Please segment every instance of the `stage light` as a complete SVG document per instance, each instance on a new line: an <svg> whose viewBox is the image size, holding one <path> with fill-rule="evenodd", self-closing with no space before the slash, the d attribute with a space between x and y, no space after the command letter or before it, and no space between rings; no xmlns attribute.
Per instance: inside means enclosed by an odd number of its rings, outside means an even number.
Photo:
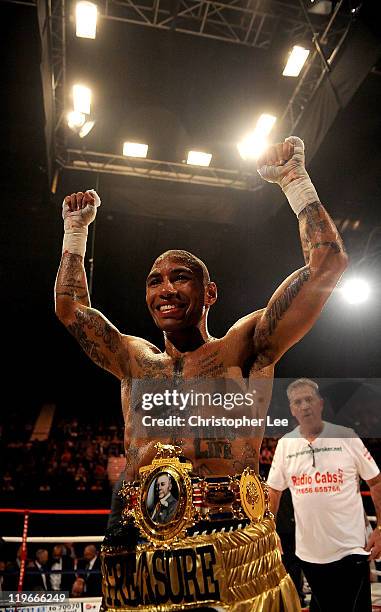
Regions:
<svg viewBox="0 0 381 612"><path fill-rule="evenodd" d="M83 138L88 135L93 128L95 124L95 122L94 120L90 120L84 123L84 124L79 131L79 135L82 139Z"/></svg>
<svg viewBox="0 0 381 612"><path fill-rule="evenodd" d="M259 158L268 145L268 137L276 121L276 117L269 114L262 114L258 120L254 131L246 136L237 146L240 156L245 160L254 160Z"/></svg>
<svg viewBox="0 0 381 612"><path fill-rule="evenodd" d="M209 166L212 158L212 154L196 151L189 151L188 154L186 163L189 165L195 165L207 167Z"/></svg>
<svg viewBox="0 0 381 612"><path fill-rule="evenodd" d="M256 125L255 131L258 135L262 135L265 137L267 137L271 131L276 121L276 117L272 115L268 114L262 114L259 118Z"/></svg>
<svg viewBox="0 0 381 612"><path fill-rule="evenodd" d="M148 151L148 145L140 143L132 142L124 142L123 147L123 155L126 156L146 158Z"/></svg>
<svg viewBox="0 0 381 612"><path fill-rule="evenodd" d="M69 128L73 129L80 128L84 125L86 120L86 116L82 113L76 111L72 111L68 113L67 118L67 123Z"/></svg>
<svg viewBox="0 0 381 612"><path fill-rule="evenodd" d="M95 39L96 37L97 13L97 6L90 2L85 1L81 1L76 4L76 36L84 38Z"/></svg>
<svg viewBox="0 0 381 612"><path fill-rule="evenodd" d="M73 85L73 105L75 111L89 115L91 107L91 91L89 88L79 84Z"/></svg>
<svg viewBox="0 0 381 612"><path fill-rule="evenodd" d="M342 294L346 301L351 304L357 304L365 302L368 298L370 293L370 287L368 283L364 279L358 278L353 278L346 281L346 282L341 289Z"/></svg>
<svg viewBox="0 0 381 612"><path fill-rule="evenodd" d="M303 47L295 45L292 49L289 56L285 67L283 72L283 76L297 77L300 73L307 59L310 52L309 50Z"/></svg>

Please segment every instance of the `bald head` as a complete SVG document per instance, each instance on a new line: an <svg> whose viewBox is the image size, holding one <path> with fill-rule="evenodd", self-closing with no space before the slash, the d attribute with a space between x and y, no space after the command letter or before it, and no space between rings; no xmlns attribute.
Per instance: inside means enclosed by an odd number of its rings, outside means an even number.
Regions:
<svg viewBox="0 0 381 612"><path fill-rule="evenodd" d="M192 270L202 283L203 285L207 285L210 281L210 276L207 267L203 261L196 256L189 252L184 250L177 250L173 249L165 252L160 255L154 262L153 267L154 267L156 263L159 263L165 259L169 259L175 261L181 262L188 266Z"/></svg>

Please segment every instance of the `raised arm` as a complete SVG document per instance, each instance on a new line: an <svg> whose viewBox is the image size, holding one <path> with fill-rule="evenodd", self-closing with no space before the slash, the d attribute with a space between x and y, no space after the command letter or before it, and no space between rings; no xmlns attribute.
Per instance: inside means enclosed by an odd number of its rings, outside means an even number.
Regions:
<svg viewBox="0 0 381 612"><path fill-rule="evenodd" d="M274 293L257 324L254 337L255 350L257 357L256 367L260 369L271 363L275 363L288 349L297 342L310 330L347 265L347 257L340 237L334 223L321 203L304 166L304 144L298 137L290 137L283 143L270 147L259 161L259 173L266 181L278 183L286 195L291 207L298 217L301 241L306 265L289 276Z"/></svg>
<svg viewBox="0 0 381 612"><path fill-rule="evenodd" d="M63 204L63 214L65 234L64 239L62 257L55 285L55 308L56 314L59 319L76 339L87 354L96 364L112 373L120 379L125 377L128 359L121 334L100 312L90 307L90 302L84 265L84 259L88 229L88 225L95 219L97 206L101 203L98 196L94 191L88 191L84 193L80 192L66 197Z"/></svg>

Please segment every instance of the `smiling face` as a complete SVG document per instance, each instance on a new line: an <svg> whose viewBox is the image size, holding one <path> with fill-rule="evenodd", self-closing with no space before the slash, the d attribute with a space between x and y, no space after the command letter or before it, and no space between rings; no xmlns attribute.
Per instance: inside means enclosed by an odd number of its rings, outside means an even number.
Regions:
<svg viewBox="0 0 381 612"><path fill-rule="evenodd" d="M156 260L147 278L146 287L146 303L156 325L163 331L168 332L175 331L198 325L205 311L205 306L212 304L208 297L208 289L213 283L204 284L201 273L188 261L181 258L176 258L169 256L163 256Z"/></svg>
<svg viewBox="0 0 381 612"><path fill-rule="evenodd" d="M307 384L302 384L289 390L289 399L291 412L298 422L303 431L315 431L321 428L322 424L322 419L323 401L315 389L311 386Z"/></svg>

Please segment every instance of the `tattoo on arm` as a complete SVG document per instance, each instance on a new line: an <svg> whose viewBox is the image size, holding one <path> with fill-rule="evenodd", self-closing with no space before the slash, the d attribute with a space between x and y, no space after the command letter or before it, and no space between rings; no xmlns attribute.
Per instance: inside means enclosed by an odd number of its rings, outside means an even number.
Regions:
<svg viewBox="0 0 381 612"><path fill-rule="evenodd" d="M329 247L335 253L339 253L344 251L344 247L340 237L335 227L328 214L320 202L313 202L304 208L299 215L299 223L302 246L305 261L308 265L312 251L325 247Z"/></svg>
<svg viewBox="0 0 381 612"><path fill-rule="evenodd" d="M117 353L119 346L119 336L117 331L97 313L90 309L85 311L79 310L75 310L75 321L68 326L68 329L77 340L81 346L91 359L98 365L108 370L111 365L110 357L105 354L108 351L113 354ZM94 336L92 339L90 332L94 332Z"/></svg>
<svg viewBox="0 0 381 612"><path fill-rule="evenodd" d="M303 268L299 273L284 290L282 294L275 300L265 315L268 323L268 331L269 335L273 334L279 321L284 315L290 306L293 300L300 291L302 287L310 278L310 270L307 268Z"/></svg>
<svg viewBox="0 0 381 612"><path fill-rule="evenodd" d="M85 271L83 263L83 258L79 255L68 253L64 253L62 257L57 279L56 288L56 298L63 296L69 297L73 300L85 306L90 306L90 302Z"/></svg>

